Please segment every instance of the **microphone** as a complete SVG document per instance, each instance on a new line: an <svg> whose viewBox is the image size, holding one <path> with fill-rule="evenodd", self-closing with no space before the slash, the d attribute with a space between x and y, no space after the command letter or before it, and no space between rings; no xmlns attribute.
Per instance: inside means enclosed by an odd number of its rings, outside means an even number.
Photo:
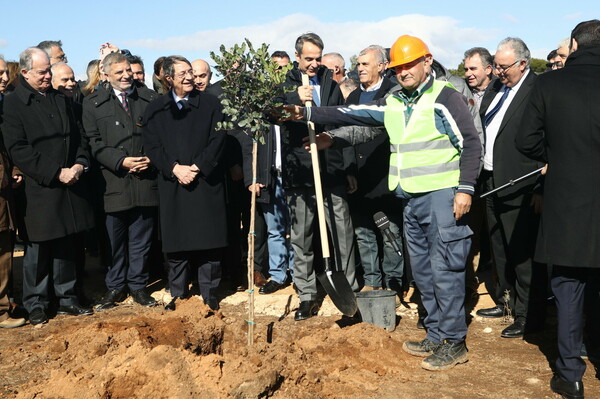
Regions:
<svg viewBox="0 0 600 399"><path fill-rule="evenodd" d="M394 251L400 256L402 256L401 250L399 247L395 236L390 229L390 223L388 217L382 212L376 212L373 217L375 224L379 229L383 235L387 238L391 245Z"/></svg>

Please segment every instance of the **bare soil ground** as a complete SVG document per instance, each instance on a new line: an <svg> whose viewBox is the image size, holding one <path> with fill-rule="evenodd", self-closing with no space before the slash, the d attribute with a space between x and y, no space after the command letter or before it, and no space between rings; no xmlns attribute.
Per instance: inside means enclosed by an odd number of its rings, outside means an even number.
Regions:
<svg viewBox="0 0 600 399"><path fill-rule="evenodd" d="M520 339L501 339L499 335L508 321L470 317L468 339L469 361L444 372L428 372L419 366L420 360L401 351L404 340L422 340L424 332L416 328L417 315L414 303L407 303L397 309L398 325L393 332L341 316L327 299L318 316L298 323L292 319L297 300L291 287L272 295L256 295L255 345L247 347L247 293L236 293L224 297L221 310L213 313L197 296L186 300L173 312L165 312L162 307L146 309L127 300L116 308L84 317L56 316L47 324L0 331L0 398L101 398L105 399L138 398L270 398L284 399L351 398L558 398L547 388L552 372L549 363L556 356L555 341L556 320L550 305L546 331ZM587 398L600 398L600 383L590 362L584 380ZM92 298L100 296L104 288L101 271L92 267L87 275ZM489 306L491 302L482 283L476 308ZM167 299L163 290L156 290L153 295L159 299Z"/></svg>

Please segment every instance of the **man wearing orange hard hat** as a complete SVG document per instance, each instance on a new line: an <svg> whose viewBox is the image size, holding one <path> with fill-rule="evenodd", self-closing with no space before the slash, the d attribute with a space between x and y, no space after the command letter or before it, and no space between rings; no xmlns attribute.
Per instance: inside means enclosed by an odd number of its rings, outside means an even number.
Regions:
<svg viewBox="0 0 600 399"><path fill-rule="evenodd" d="M326 132L318 135L318 147L325 148L332 145L357 144L373 138L372 129L362 129L355 126L384 126L390 139L390 164L387 187L403 200L404 229L413 275L427 313L424 323L428 333L424 341L406 341L402 348L408 353L425 358L420 365L427 370L443 370L467 361L467 350L465 342L467 331L464 308L465 284L465 263L470 248L472 232L467 223L465 215L469 212L480 163L481 143L465 98L448 82L437 80L429 73L433 59L428 47L421 39L403 34L396 41L390 51L392 67L400 84L382 99L361 105L329 107L287 109L298 119L304 119L318 123L351 126L345 129L336 129L335 136Z"/></svg>

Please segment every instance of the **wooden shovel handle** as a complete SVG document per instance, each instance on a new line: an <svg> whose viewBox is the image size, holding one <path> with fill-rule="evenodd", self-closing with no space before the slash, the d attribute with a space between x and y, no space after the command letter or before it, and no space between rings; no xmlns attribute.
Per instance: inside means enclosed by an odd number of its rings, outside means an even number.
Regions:
<svg viewBox="0 0 600 399"><path fill-rule="evenodd" d="M313 170L315 190L319 228L322 250L322 254L324 258L329 258L330 256L327 231L322 188L318 152L315 134L315 127L313 122L309 121L307 122L309 133L310 151ZM307 74L302 74L302 83L304 86L309 85L309 78ZM304 107L312 107L312 101L307 101Z"/></svg>

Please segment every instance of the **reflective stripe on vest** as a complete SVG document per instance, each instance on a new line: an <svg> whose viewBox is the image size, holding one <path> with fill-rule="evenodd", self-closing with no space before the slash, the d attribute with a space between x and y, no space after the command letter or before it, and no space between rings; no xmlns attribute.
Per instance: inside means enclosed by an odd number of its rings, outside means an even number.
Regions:
<svg viewBox="0 0 600 399"><path fill-rule="evenodd" d="M405 113L406 107L400 99L394 96L389 96L386 100L387 107L384 116L384 121L390 140L390 165L388 181L388 187L392 192L399 186L407 193L422 193L457 186L460 174L459 166L460 152L452 143L448 135L440 132L436 129L435 113L436 107L442 112L452 127L457 125L444 107L436 106L435 101L445 86L452 87L449 83L434 80L433 85L420 98L414 106L408 123L405 122Z"/></svg>

